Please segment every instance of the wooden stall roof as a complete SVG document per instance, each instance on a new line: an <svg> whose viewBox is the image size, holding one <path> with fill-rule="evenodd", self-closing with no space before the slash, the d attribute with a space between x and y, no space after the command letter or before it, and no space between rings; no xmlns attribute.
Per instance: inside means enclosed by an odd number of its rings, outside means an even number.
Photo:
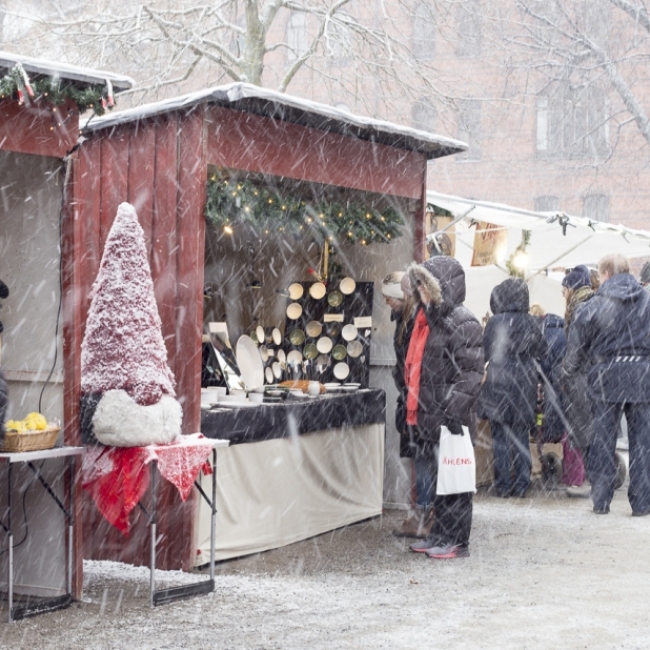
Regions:
<svg viewBox="0 0 650 650"><path fill-rule="evenodd" d="M50 77L57 76L61 79L74 83L81 88L89 86L100 85L110 81L116 93L130 89L135 84L134 80L129 77L108 72L41 59L28 57L0 50L0 74L5 74L12 70L19 62L30 77L46 76Z"/></svg>
<svg viewBox="0 0 650 650"><path fill-rule="evenodd" d="M213 104L286 122L421 153L428 159L432 159L465 151L468 145L460 141L388 122L357 115L326 105L245 83L232 83L115 113L94 119L85 127L84 131L93 132L179 110L188 109L199 104Z"/></svg>

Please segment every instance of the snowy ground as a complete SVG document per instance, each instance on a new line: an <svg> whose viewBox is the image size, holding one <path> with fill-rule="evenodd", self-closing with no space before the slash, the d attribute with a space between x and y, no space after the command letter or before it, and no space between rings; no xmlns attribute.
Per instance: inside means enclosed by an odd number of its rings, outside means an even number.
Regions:
<svg viewBox="0 0 650 650"><path fill-rule="evenodd" d="M315 649L499 649L647 649L650 644L648 605L650 598L650 518L632 518L624 490L618 490L609 516L593 515L589 500L569 500L560 493L506 501L479 494L475 500L471 558L445 562L431 560L407 551L407 541L394 538L389 531L400 522L403 513L389 510L384 516L281 549L218 565L216 593L150 610L148 603L148 570L107 562L85 563L85 599L68 610L0 626L0 648L140 649L215 648L226 650ZM172 583L197 578L173 572L159 575Z"/></svg>

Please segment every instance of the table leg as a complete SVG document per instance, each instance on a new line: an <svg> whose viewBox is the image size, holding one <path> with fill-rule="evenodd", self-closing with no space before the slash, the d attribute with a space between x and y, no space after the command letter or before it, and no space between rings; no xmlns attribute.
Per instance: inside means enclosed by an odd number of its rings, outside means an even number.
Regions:
<svg viewBox="0 0 650 650"><path fill-rule="evenodd" d="M13 555L12 513L12 466L11 462L8 466L8 495L7 499L8 505L8 583L8 620L10 624L13 619L13 582L14 578Z"/></svg>
<svg viewBox="0 0 650 650"><path fill-rule="evenodd" d="M156 555L156 492L156 476L157 464L154 459L150 464L151 468L151 478L150 482L151 488L151 504L150 529L151 533L150 546L150 606L155 608L155 602L154 598L155 590L155 577Z"/></svg>
<svg viewBox="0 0 650 650"><path fill-rule="evenodd" d="M211 520L211 535L210 558L210 579L214 584L215 576L215 557L216 535L216 500L217 478L217 460L216 449L213 449L213 464L212 487Z"/></svg>
<svg viewBox="0 0 650 650"><path fill-rule="evenodd" d="M68 512L65 517L68 521L68 555L67 578L67 593L72 594L73 555L74 534L74 500L73 489L75 464L74 457L68 457L67 460L69 483L68 488Z"/></svg>

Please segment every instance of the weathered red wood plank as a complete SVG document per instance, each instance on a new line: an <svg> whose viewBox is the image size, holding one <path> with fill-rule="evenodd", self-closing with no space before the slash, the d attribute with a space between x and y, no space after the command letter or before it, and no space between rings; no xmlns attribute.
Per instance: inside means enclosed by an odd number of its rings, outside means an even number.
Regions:
<svg viewBox="0 0 650 650"><path fill-rule="evenodd" d="M79 130L78 112L73 104L69 103L57 107L41 102L21 105L13 99L0 100L0 149L16 152L62 158L70 151L77 142Z"/></svg>
<svg viewBox="0 0 650 650"><path fill-rule="evenodd" d="M207 159L209 164L340 186L366 191L383 193L417 199L421 197L422 169L426 167L426 160L423 154L291 124L268 118L220 107L210 107L208 111L207 132Z"/></svg>

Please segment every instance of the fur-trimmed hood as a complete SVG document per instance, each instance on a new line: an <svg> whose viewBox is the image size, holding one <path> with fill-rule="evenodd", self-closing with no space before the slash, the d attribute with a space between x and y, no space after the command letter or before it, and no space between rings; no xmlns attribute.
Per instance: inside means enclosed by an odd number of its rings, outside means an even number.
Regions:
<svg viewBox="0 0 650 650"><path fill-rule="evenodd" d="M443 313L451 311L455 306L460 305L464 302L466 294L465 274L461 264L454 258L446 256L435 256L420 264L414 263L410 265L407 271L413 288L413 296L420 303L421 299L418 289L420 283L425 286L432 297L433 305Z"/></svg>

